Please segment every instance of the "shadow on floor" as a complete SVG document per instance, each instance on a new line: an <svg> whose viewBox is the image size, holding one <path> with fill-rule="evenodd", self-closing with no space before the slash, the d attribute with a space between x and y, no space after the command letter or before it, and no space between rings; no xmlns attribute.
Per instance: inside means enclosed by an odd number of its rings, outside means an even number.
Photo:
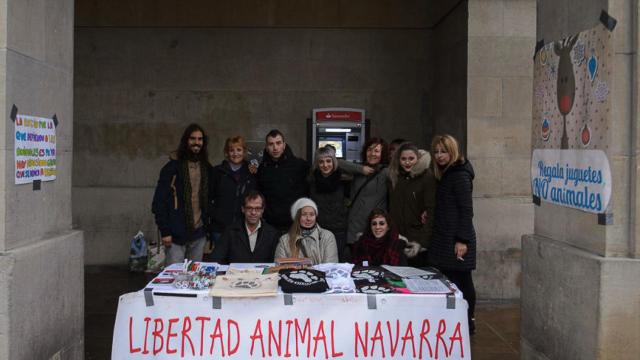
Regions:
<svg viewBox="0 0 640 360"><path fill-rule="evenodd" d="M86 266L85 271L85 360L103 360L110 359L113 330L117 308L118 297L122 294L139 290L143 288L153 276L139 273L129 273L125 267L105 266ZM518 303L492 303L480 302L476 308L476 335L472 337L471 344L472 359L476 360L495 359L506 360L519 359L520 316Z"/></svg>

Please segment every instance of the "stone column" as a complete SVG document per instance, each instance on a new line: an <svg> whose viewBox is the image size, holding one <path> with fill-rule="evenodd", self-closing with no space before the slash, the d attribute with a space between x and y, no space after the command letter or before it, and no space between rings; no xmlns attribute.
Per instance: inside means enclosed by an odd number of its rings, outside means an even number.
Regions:
<svg viewBox="0 0 640 360"><path fill-rule="evenodd" d="M83 359L83 287L83 234L72 230L71 213L71 186L73 111L73 24L74 0L0 0L0 118L2 124L0 128L0 254L0 359L47 359L52 358ZM43 182L39 191L30 184L15 185L14 126L10 116L14 104L20 114L51 118L55 113L59 121L56 131L57 141L57 177L55 181Z"/></svg>
<svg viewBox="0 0 640 360"><path fill-rule="evenodd" d="M520 236L533 230L533 210L529 180L532 95L532 58L535 45L535 0L470 0L469 5L468 27L467 137L467 153L476 173L474 184L474 221L478 238L477 269L474 276L479 298L519 299L521 282L520 263L521 259Z"/></svg>
<svg viewBox="0 0 640 360"><path fill-rule="evenodd" d="M535 234L522 236L523 255L522 316L522 359L636 359L640 351L638 336L640 329L640 287L640 263L638 259L637 232L638 146L638 108L637 19L638 11L637 2L628 0L587 0L581 1L561 0L539 0L538 5L537 39L546 43L564 38L597 26L602 9L619 21L613 33L614 65L612 83L609 87L611 99L610 142L606 151L613 179L611 204L607 213L612 214L613 224L600 226L597 215L545 203L535 207Z"/></svg>

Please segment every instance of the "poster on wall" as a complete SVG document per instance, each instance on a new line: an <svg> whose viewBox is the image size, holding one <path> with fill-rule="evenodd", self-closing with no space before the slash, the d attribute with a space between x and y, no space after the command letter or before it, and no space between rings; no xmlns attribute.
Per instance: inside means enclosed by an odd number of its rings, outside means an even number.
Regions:
<svg viewBox="0 0 640 360"><path fill-rule="evenodd" d="M14 149L15 147L15 184L24 184L33 182L34 180L51 181L56 179L56 127L53 119L18 114L15 120Z"/></svg>
<svg viewBox="0 0 640 360"><path fill-rule="evenodd" d="M611 104L611 85L613 77L612 32L601 23L594 28L545 45L534 56L534 81L533 108L531 182L533 195L543 201L592 213L605 213L611 197L612 178L607 153L610 142Z"/></svg>

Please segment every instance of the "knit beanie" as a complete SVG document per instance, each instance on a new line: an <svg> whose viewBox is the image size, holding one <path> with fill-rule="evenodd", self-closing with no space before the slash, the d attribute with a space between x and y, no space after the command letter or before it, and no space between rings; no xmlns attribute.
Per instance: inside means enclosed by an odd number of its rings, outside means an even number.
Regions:
<svg viewBox="0 0 640 360"><path fill-rule="evenodd" d="M295 220L296 215L299 210L303 208L308 206L313 208L316 213L317 216L318 212L318 209L316 203L312 200L308 198L304 197L299 199L294 202L291 208L291 216L292 220Z"/></svg>

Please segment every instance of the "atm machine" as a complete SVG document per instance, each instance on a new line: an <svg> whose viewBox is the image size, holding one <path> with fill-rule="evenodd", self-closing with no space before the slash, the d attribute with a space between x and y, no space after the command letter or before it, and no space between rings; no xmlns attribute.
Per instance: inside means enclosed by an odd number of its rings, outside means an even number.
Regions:
<svg viewBox="0 0 640 360"><path fill-rule="evenodd" d="M312 110L312 117L308 121L308 128L307 157L310 162L313 162L316 149L329 144L335 147L337 158L359 163L361 160L361 150L366 141L369 137L369 119L365 119L365 113L364 109L345 108L319 108Z"/></svg>

